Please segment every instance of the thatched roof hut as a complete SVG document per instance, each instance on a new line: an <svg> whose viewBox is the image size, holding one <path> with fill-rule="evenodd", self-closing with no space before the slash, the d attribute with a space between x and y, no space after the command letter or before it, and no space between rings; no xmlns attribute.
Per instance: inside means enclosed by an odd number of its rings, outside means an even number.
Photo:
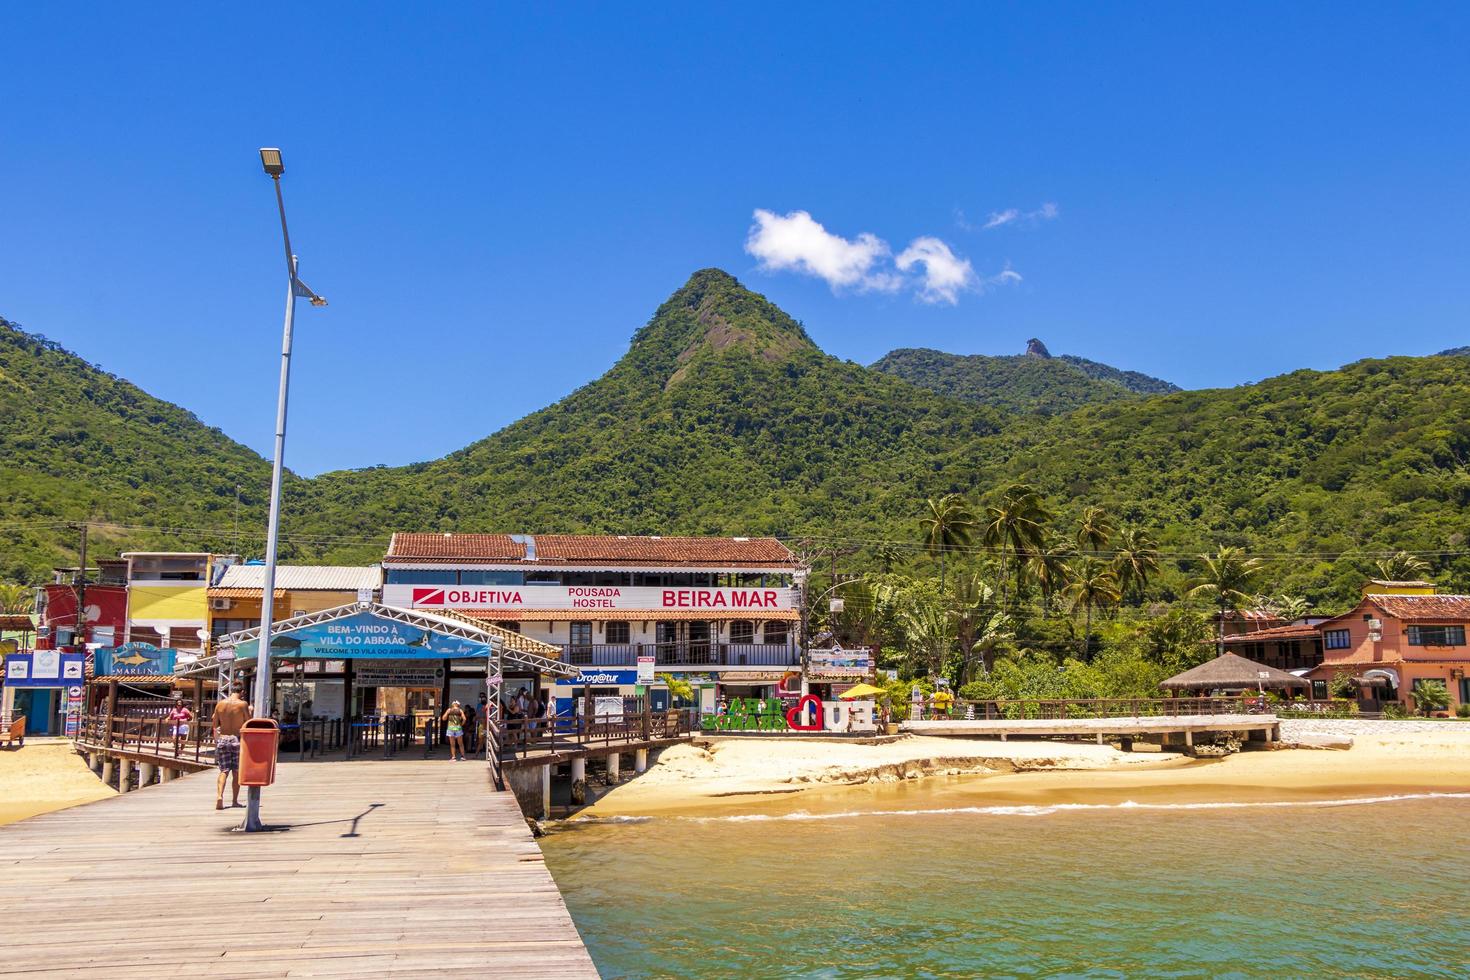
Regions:
<svg viewBox="0 0 1470 980"><path fill-rule="evenodd" d="M1310 688L1309 682L1284 671L1264 665L1232 653L1228 652L1201 665L1162 681L1159 686L1166 690L1208 691L1213 690L1253 690L1259 687L1270 689Z"/></svg>

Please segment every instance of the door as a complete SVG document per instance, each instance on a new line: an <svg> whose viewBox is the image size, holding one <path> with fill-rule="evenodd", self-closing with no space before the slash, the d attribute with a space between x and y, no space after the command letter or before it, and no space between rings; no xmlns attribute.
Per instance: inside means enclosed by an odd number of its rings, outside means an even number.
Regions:
<svg viewBox="0 0 1470 980"><path fill-rule="evenodd" d="M593 664L592 651L592 623L588 621L574 621L569 624L569 663L579 665Z"/></svg>

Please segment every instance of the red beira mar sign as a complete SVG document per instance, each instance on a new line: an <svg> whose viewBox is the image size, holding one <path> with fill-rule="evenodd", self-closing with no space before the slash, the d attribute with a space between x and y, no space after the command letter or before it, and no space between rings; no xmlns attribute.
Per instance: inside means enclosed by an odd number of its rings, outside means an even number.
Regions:
<svg viewBox="0 0 1470 980"><path fill-rule="evenodd" d="M795 609L793 589L785 588L723 588L514 585L458 586L384 585L384 603L411 608L443 608L527 610L546 609L579 610L658 610L662 609L759 612Z"/></svg>

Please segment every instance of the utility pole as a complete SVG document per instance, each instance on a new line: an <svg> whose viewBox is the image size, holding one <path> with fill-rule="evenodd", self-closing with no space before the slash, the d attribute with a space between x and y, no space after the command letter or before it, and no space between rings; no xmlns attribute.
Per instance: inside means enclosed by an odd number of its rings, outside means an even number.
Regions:
<svg viewBox="0 0 1470 980"><path fill-rule="evenodd" d="M85 601L86 595L88 547L88 521L80 523L79 568L79 577L75 587L77 599L76 628L73 643L85 651L88 632Z"/></svg>

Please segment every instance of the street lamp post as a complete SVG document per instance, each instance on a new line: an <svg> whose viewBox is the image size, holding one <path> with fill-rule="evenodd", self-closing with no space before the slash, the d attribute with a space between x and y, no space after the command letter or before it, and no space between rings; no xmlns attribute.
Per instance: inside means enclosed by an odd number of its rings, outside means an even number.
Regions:
<svg viewBox="0 0 1470 980"><path fill-rule="evenodd" d="M263 587L261 624L256 662L255 693L255 716L270 717L271 671L270 645L273 620L273 596L278 550L278 536L295 300L299 296L306 296L313 306L327 306L327 301L307 287L297 276L298 260L291 248L280 181L285 170L279 148L263 148L259 151L263 168L273 181L281 224L288 276L288 288L285 311L282 350ZM264 830L260 820L261 787L249 787L244 831Z"/></svg>

